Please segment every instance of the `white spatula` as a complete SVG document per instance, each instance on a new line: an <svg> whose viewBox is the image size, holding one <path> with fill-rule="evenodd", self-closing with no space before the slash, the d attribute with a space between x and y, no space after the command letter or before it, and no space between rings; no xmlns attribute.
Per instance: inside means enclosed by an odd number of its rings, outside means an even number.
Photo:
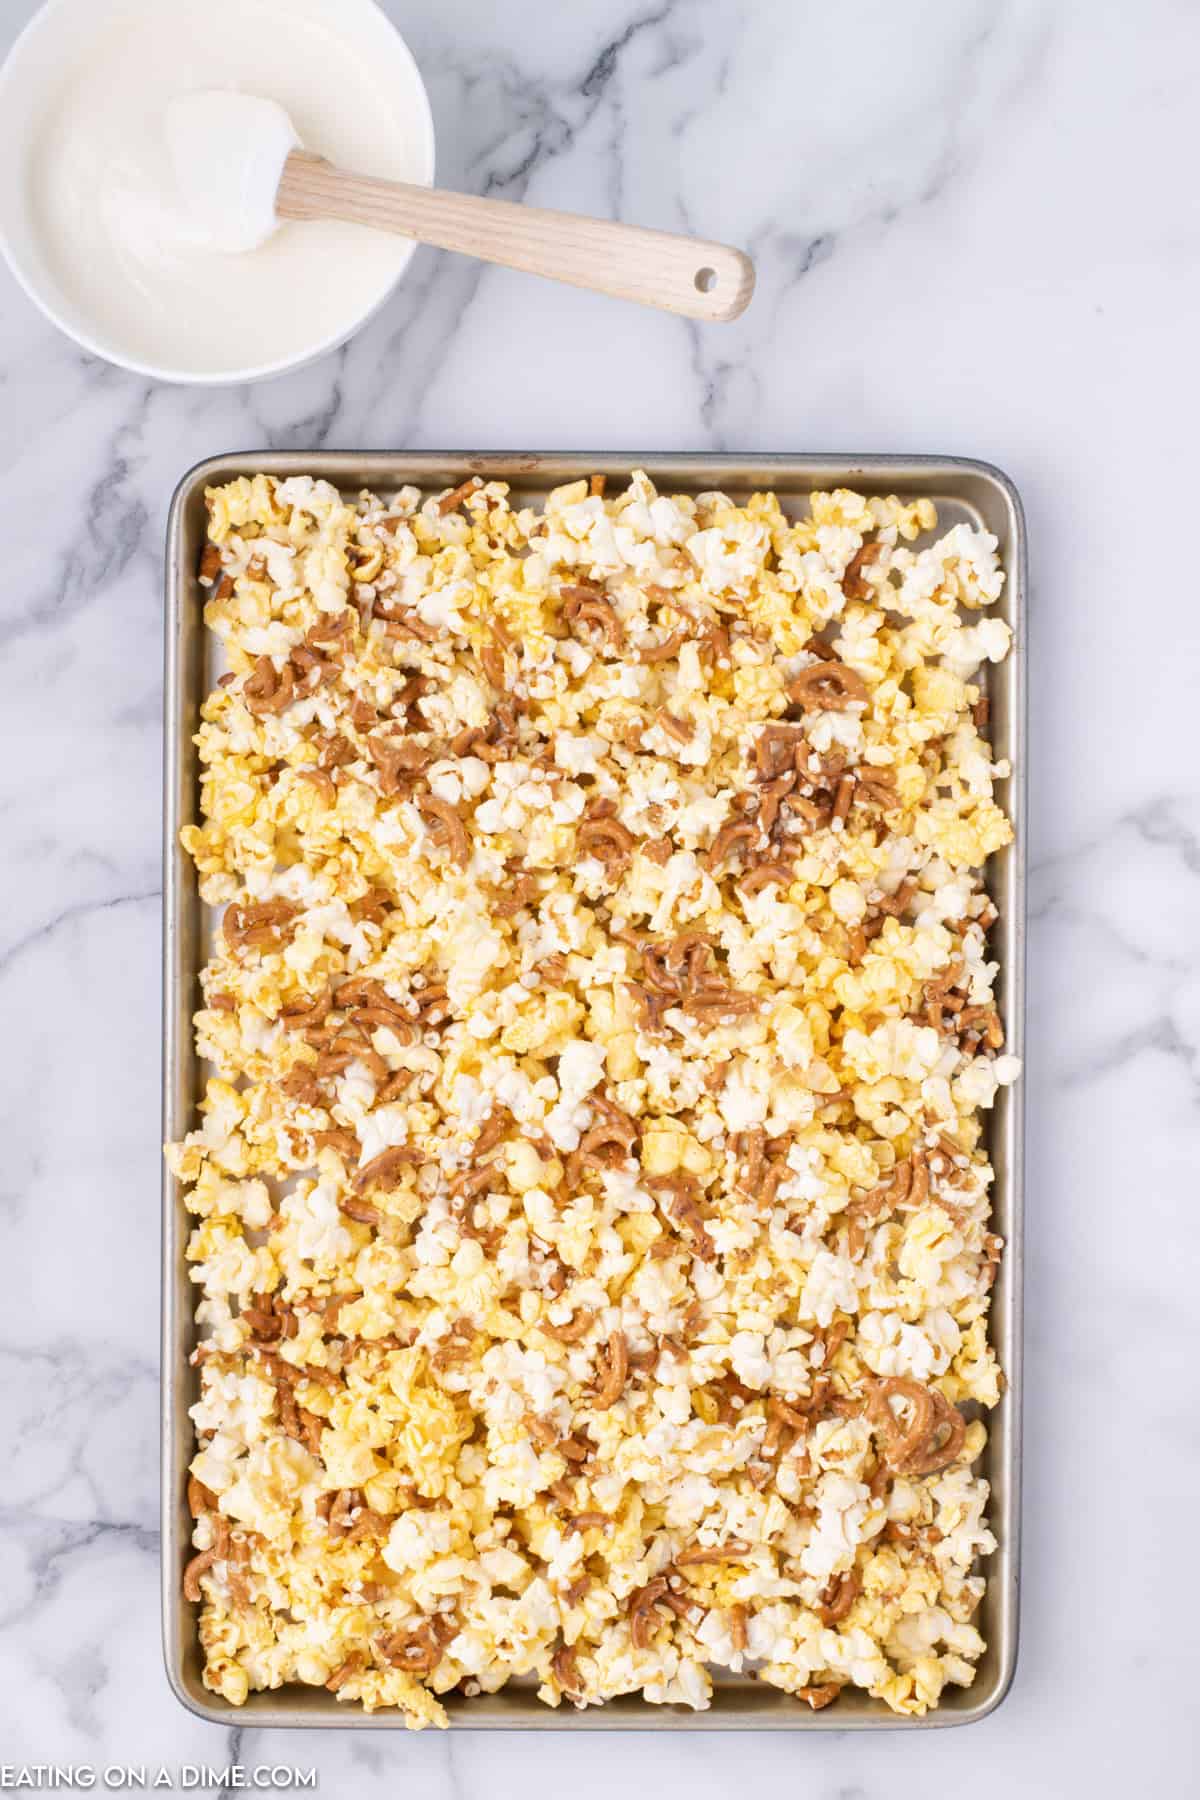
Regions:
<svg viewBox="0 0 1200 1800"><path fill-rule="evenodd" d="M263 242L282 220L338 219L389 231L431 245L710 322L736 319L749 303L754 287L754 264L738 249L700 239L449 192L347 172L304 150L286 112L276 102L224 90L193 93L170 103L166 119L168 145L181 201L216 249L245 250Z"/></svg>

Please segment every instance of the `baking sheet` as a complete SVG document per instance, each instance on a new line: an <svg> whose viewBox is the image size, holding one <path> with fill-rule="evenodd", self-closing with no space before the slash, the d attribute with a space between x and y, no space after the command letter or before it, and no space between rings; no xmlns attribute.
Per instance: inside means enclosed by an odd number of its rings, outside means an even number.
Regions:
<svg viewBox="0 0 1200 1800"><path fill-rule="evenodd" d="M863 492L932 497L943 529L961 519L994 532L1007 579L996 613L1014 627L1015 647L1006 663L988 672L994 754L1011 759L1014 774L997 786L997 798L1014 822L1015 842L990 861L987 884L1001 915L991 939L1000 968L996 995L1012 1053L1023 1055L1025 887L1025 531L1020 499L1011 481L992 465L960 458L803 455L263 452L213 457L190 470L176 489L167 529L164 718L163 1136L174 1141L194 1127L205 1073L194 1048L192 1025L206 945L194 867L178 846L179 830L199 817L199 770L193 738L214 671L196 569L205 537L204 488L256 473L321 477L350 494L364 487L387 493L409 482L436 491L472 475L509 481L520 502L536 503L561 482L600 472L617 488L639 467L666 492L721 490L740 502L754 490L773 489L788 512L801 510L811 490L844 486ZM940 1707L922 1718L901 1717L865 1694L848 1687L835 1705L821 1712L746 1675L720 1678L708 1712L652 1705L632 1695L583 1710L542 1705L528 1682L474 1698L441 1696L456 1728L912 1730L944 1728L981 1719L1004 1699L1015 1669L1018 1638L1022 1255L1022 1083L999 1094L986 1134L995 1173L993 1225L1008 1243L991 1310L991 1336L1009 1385L989 1420L990 1438L981 1466L993 1489L988 1514L1000 1548L986 1561L987 1592L976 1621L988 1645L970 1689L947 1688ZM365 1713L323 1689L296 1686L255 1694L237 1709L202 1686L197 1609L181 1597L182 1569L192 1553L184 1487L194 1440L188 1409L198 1396L198 1376L187 1360L196 1341L193 1290L184 1255L190 1225L177 1183L167 1170L163 1183L162 1419L161 1501L164 1652L168 1679L181 1702L199 1716L225 1725L405 1729L396 1712Z"/></svg>

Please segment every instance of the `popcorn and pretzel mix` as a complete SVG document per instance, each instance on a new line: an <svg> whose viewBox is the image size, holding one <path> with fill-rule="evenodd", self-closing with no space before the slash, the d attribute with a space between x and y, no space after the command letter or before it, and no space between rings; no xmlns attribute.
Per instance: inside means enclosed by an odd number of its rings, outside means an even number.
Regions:
<svg viewBox="0 0 1200 1800"><path fill-rule="evenodd" d="M207 1685L231 1701L294 1680L442 1725L441 1693L490 1691L523 1676L547 1704L585 1706L622 1694L704 1708L714 1668L747 1671L819 1708L855 1684L902 1713L921 1713L975 1673L987 1485L972 1473L1003 1380L986 1338L997 1259L980 1114L1017 1071L995 1006L981 865L1008 839L976 670L1008 652L994 539L960 523L936 540L933 504L820 492L793 522L772 494L661 496L641 473L616 497L595 477L515 511L503 482L348 502L326 483L259 476L210 491L206 618L229 663L202 710L203 822L182 834L220 921L195 1024L209 1079L202 1127L168 1152L196 1221L189 1248L202 1331L187 1596L200 1604Z"/></svg>

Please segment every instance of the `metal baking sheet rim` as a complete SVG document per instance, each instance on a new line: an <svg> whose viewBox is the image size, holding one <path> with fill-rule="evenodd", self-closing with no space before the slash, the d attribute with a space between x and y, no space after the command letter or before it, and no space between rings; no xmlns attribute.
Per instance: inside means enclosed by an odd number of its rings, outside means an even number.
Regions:
<svg viewBox="0 0 1200 1800"><path fill-rule="evenodd" d="M1014 772L999 792L1014 824L1015 842L989 866L989 884L999 904L1000 998L1013 1051L1022 1054L1024 1033L1027 550L1022 504L1013 482L992 464L959 457L819 454L433 453L254 451L207 458L184 475L173 497L167 533L164 712L163 1132L166 1141L182 1135L194 1118L196 1066L191 1023L200 958L200 909L193 872L178 843L178 831L195 813L197 785L193 735L204 690L203 611L196 576L206 486L259 471L277 475L312 474L349 491L364 486L451 486L473 472L536 491L594 472L620 478L636 467L682 490L774 488L785 497L835 485L915 495L969 508L998 536L1007 579L999 610L1014 628L1015 652L991 679L996 754L1011 758ZM994 1296L991 1338L1007 1375L1007 1392L989 1420L991 1437L982 1467L993 1488L988 1514L1000 1546L986 1565L988 1588L980 1624L989 1645L971 1689L948 1688L943 1704L923 1718L898 1717L879 1702L849 1691L833 1708L815 1713L784 1692L738 1677L716 1683L709 1712L654 1706L630 1696L582 1711L542 1706L528 1686L470 1699L444 1696L453 1727L470 1729L939 1730L980 1720L999 1706L1012 1684L1017 1658L1020 1532L1023 1209L1023 1103L1021 1083L1003 1092L991 1120L995 1220L1009 1247ZM169 1684L181 1703L200 1718L229 1727L405 1729L398 1714L354 1711L321 1689L291 1688L255 1694L239 1709L203 1689L196 1609L181 1598L181 1573L192 1546L184 1493L192 1440L187 1409L196 1392L188 1356L194 1340L193 1293L183 1255L187 1235L177 1182L164 1171L162 1230L162 1353L161 1560L164 1657Z"/></svg>

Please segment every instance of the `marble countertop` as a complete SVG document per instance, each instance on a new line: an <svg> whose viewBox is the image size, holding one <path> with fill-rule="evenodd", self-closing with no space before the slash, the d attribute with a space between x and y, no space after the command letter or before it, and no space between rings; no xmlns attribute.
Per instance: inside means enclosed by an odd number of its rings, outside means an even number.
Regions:
<svg viewBox="0 0 1200 1800"><path fill-rule="evenodd" d="M1170 0L1098 5L936 0L821 8L800 0L576 0L568 8L387 0L430 81L445 185L732 239L756 255L759 293L740 323L708 329L422 250L390 307L347 349L288 379L224 392L156 387L85 357L40 318L0 270L0 630L5 668L0 1006L5 1021L0 1248L11 1294L0 1338L0 1763L317 1764L323 1794L495 1800L558 1789L584 1800L632 1789L710 1800L734 1788L897 1800L950 1790L975 1797L1184 1793L1196 1758L1194 1579L1178 1566L1200 1486L1194 1383L1197 1239L1185 1235L1200 1154L1200 790L1174 707L1195 716L1200 654L1190 543L1197 473L1194 334L1200 275L1194 192L1184 192L1200 107L1200 14ZM985 456L1012 473L1028 505L1033 567L1026 1487L1023 1648L1014 1690L996 1715L967 1730L909 1735L283 1735L221 1730L183 1712L164 1682L158 1629L157 1436L161 552L167 500L181 471L205 454L261 446L933 451ZM32 0L0 0L0 50L33 12Z"/></svg>

